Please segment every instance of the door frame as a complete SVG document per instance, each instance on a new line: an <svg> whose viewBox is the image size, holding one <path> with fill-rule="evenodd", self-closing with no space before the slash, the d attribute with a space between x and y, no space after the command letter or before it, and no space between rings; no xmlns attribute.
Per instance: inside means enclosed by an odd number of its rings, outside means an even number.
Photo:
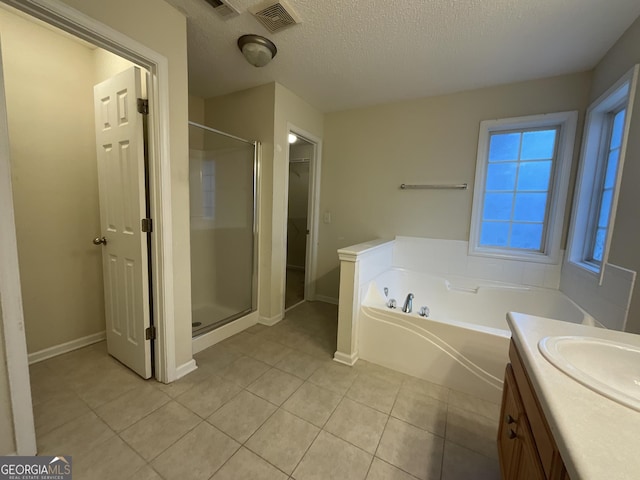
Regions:
<svg viewBox="0 0 640 480"><path fill-rule="evenodd" d="M309 234L306 241L305 278L304 300L311 301L316 300L316 287L317 253L320 197L320 180L322 149L322 139L298 127L287 121L287 134L292 133L310 143L314 145L314 155L310 160L309 175L309 200L307 213L309 229ZM282 312L285 312L286 280L287 248L288 216L290 147L287 142L286 156L285 183L285 194L283 230L283 236L284 242L282 268Z"/></svg>
<svg viewBox="0 0 640 480"><path fill-rule="evenodd" d="M10 150L8 139L8 121L6 111L4 72L2 64L2 56L0 50L0 305L2 317L7 369L13 420L15 447L18 455L33 455L36 451L36 443L29 377L28 360L24 327L20 278L12 190L11 167L9 160Z"/></svg>
<svg viewBox="0 0 640 480"><path fill-rule="evenodd" d="M155 349L155 378L166 384L176 379L175 336L171 202L169 96L169 67L167 58L139 42L57 0L0 0L6 4L145 68L151 73L148 91L149 106L148 129L150 190L149 195L154 226L151 255L152 269L151 276L154 318L157 334ZM12 405L17 455L35 455L36 448L20 285L14 215L11 190L6 188L11 186L9 148L0 147L0 198L0 213L0 289L10 391ZM5 107L0 112L0 134L8 138ZM1 95L4 99L4 83Z"/></svg>

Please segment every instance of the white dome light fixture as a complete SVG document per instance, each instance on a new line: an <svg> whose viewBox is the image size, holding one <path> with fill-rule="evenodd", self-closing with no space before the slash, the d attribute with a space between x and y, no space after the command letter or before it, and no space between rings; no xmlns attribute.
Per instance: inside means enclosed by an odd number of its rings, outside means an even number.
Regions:
<svg viewBox="0 0 640 480"><path fill-rule="evenodd" d="M291 133L289 133L288 137L288 141L290 145L291 144L295 143L298 139L298 138L295 134Z"/></svg>
<svg viewBox="0 0 640 480"><path fill-rule="evenodd" d="M264 37L253 34L248 34L239 37L237 43L239 48L246 59L250 64L256 67L262 67L268 64L277 53L277 49L274 43Z"/></svg>

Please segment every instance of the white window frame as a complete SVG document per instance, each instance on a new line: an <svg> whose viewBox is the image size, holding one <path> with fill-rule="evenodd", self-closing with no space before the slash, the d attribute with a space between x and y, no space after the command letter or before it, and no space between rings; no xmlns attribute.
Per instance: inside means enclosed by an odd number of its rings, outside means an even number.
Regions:
<svg viewBox="0 0 640 480"><path fill-rule="evenodd" d="M575 139L578 111L568 111L546 114L482 121L480 127L472 212L469 246L469 255L481 256L553 264L559 263L561 242L566 203ZM559 135L557 142L556 160L552 168L552 183L549 190L550 200L541 251L530 251L512 248L484 247L480 245L480 239L485 185L488 166L489 140L492 133L525 129L557 128L559 126Z"/></svg>
<svg viewBox="0 0 640 480"><path fill-rule="evenodd" d="M610 246L615 223L615 219L626 153L628 137L640 66L636 65L592 103L588 109L576 188L568 246L567 261L593 276L601 283L604 272L604 266L608 261ZM594 215L599 201L594 201L600 188L600 181L603 165L606 161L603 149L608 148L608 136L605 131L608 127L610 113L622 108L626 109L622 140L613 192L611 209L602 259L600 263L591 261L589 251L594 233Z"/></svg>

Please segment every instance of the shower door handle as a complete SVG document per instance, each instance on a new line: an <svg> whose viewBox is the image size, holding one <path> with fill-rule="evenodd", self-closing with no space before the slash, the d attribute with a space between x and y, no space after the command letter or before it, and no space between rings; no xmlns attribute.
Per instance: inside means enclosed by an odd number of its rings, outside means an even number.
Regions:
<svg viewBox="0 0 640 480"><path fill-rule="evenodd" d="M93 244L96 245L106 245L107 243L107 239L103 236L101 237L97 237L93 239Z"/></svg>

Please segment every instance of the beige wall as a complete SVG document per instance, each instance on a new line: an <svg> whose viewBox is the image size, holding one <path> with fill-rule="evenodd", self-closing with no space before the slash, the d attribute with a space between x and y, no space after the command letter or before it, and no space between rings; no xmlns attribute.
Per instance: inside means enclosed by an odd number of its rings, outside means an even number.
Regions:
<svg viewBox="0 0 640 480"><path fill-rule="evenodd" d="M176 363L178 367L192 359L191 324L189 219L188 166L188 136L187 132L188 110L188 100L186 38L186 19L182 14L162 0L111 0L107 2L100 0L62 0L67 4L94 19L128 36L162 55L168 59L169 73L169 85L171 192L172 214L174 293L175 341ZM150 13L154 21L141 21L141 19L150 18Z"/></svg>
<svg viewBox="0 0 640 480"><path fill-rule="evenodd" d="M100 48L96 48L93 50L94 70L94 83L97 84L133 66L133 63L125 59Z"/></svg>
<svg viewBox="0 0 640 480"><path fill-rule="evenodd" d="M14 203L28 353L32 353L105 330L101 251L90 242L100 231L93 105L93 86L95 82L94 51L57 33L0 9L11 156Z"/></svg>
<svg viewBox="0 0 640 480"><path fill-rule="evenodd" d="M205 102L203 98L197 97L193 95L189 95L189 102L188 106L189 120L197 123L204 124L205 120Z"/></svg>
<svg viewBox="0 0 640 480"><path fill-rule="evenodd" d="M5 344L3 328L2 306L0 303L0 456L15 453L15 446L13 422L9 388L7 363L6 362Z"/></svg>
<svg viewBox="0 0 640 480"><path fill-rule="evenodd" d="M637 186L640 182L640 92L636 92L636 96L631 119L626 156L611 246L609 262L640 273L640 224L638 220L640 201L640 190ZM592 101L603 93L640 60L640 17L632 25L605 56L595 68L593 85L590 95ZM636 278L626 330L640 335L640 281Z"/></svg>
<svg viewBox="0 0 640 480"><path fill-rule="evenodd" d="M193 121L202 125L205 123L205 106L204 99L189 95L189 121ZM189 142L190 156L189 154L190 175L192 175L192 158L191 151L192 149L199 150L203 150L204 148L205 130L190 126L189 127ZM190 198L192 197L192 193L190 191Z"/></svg>
<svg viewBox="0 0 640 480"><path fill-rule="evenodd" d="M337 298L340 273L336 249L378 237L391 238L397 235L417 236L468 241L480 120L572 110L580 110L579 132L581 132L590 84L590 72L571 75L508 85L328 114L325 119L325 145L322 176L321 211L331 213L332 224L321 224L317 290L319 294ZM464 183L471 187L465 191L401 191L398 186L403 183ZM574 159L574 175L578 164ZM580 133L575 144L580 145Z"/></svg>

